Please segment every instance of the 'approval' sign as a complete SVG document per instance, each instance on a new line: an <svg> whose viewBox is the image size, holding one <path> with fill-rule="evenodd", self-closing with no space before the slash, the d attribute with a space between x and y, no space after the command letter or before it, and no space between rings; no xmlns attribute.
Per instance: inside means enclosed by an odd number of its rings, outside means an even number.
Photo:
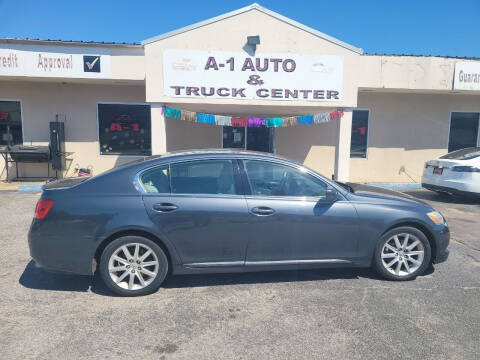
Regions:
<svg viewBox="0 0 480 360"><path fill-rule="evenodd" d="M50 52L21 49L0 48L0 76L20 76L43 77L78 78L111 78L110 63L110 55L102 54L59 52Z"/></svg>

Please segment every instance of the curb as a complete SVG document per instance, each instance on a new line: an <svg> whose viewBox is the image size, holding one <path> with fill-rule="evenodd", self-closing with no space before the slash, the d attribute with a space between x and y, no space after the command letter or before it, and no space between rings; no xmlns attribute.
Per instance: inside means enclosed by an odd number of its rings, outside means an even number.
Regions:
<svg viewBox="0 0 480 360"><path fill-rule="evenodd" d="M31 192L33 191L38 192L42 191L42 185L19 185L18 187L18 191L27 191Z"/></svg>
<svg viewBox="0 0 480 360"><path fill-rule="evenodd" d="M368 182L365 184L383 188L392 189L420 189L422 188L421 184L413 183L384 183Z"/></svg>

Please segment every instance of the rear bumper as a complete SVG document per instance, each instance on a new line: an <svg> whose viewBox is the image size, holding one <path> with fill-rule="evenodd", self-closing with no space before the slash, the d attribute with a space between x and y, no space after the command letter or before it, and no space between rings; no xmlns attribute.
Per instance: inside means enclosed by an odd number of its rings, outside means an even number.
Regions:
<svg viewBox="0 0 480 360"><path fill-rule="evenodd" d="M423 171L421 182L423 187L435 189L435 191L442 191L459 194L480 194L480 174L476 173L462 172L452 172L449 168L444 168L444 171L442 175L433 174L432 168L427 168Z"/></svg>
<svg viewBox="0 0 480 360"><path fill-rule="evenodd" d="M480 193L473 192L461 190L455 188L444 186L436 185L425 183L422 182L422 187L429 190L433 191L449 193L456 195L475 197L480 197Z"/></svg>
<svg viewBox="0 0 480 360"><path fill-rule="evenodd" d="M30 229L28 236L28 241L31 258L35 261L36 266L51 272L72 274L85 275L93 275L95 265L91 250L85 248L85 246L78 246L79 242L75 241L71 238L63 238L53 235L51 231L43 231L41 224L34 220Z"/></svg>

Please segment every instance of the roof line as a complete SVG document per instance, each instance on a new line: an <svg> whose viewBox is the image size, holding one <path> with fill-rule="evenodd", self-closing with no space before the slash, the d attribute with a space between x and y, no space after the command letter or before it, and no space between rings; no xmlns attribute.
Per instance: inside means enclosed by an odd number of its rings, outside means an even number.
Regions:
<svg viewBox="0 0 480 360"><path fill-rule="evenodd" d="M138 48L142 48L142 44L128 43L103 42L91 41L65 40L38 39L31 39L9 38L0 38L0 43L16 43L31 44L48 45L57 44L66 45L85 46L108 47L115 47Z"/></svg>
<svg viewBox="0 0 480 360"><path fill-rule="evenodd" d="M186 32L226 19L255 9L270 16L297 28L298 28L332 43L357 53L363 54L363 49L351 45L298 22L273 11L265 8L256 3L254 3L245 7L208 19L162 34L141 41L142 46Z"/></svg>
<svg viewBox="0 0 480 360"><path fill-rule="evenodd" d="M365 53L362 55L369 56L375 56L396 57L428 57L443 58L447 59L472 60L480 60L480 57L470 56L463 56L443 55L421 54L404 54L384 53Z"/></svg>

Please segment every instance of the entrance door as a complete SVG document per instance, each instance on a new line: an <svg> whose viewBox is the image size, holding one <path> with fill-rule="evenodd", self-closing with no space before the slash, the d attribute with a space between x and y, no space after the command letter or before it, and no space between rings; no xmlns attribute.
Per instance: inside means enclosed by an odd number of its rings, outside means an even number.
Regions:
<svg viewBox="0 0 480 360"><path fill-rule="evenodd" d="M239 127L223 126L223 148L229 148L242 149L254 151L268 152L273 153L273 145L274 135L273 128L259 127Z"/></svg>

